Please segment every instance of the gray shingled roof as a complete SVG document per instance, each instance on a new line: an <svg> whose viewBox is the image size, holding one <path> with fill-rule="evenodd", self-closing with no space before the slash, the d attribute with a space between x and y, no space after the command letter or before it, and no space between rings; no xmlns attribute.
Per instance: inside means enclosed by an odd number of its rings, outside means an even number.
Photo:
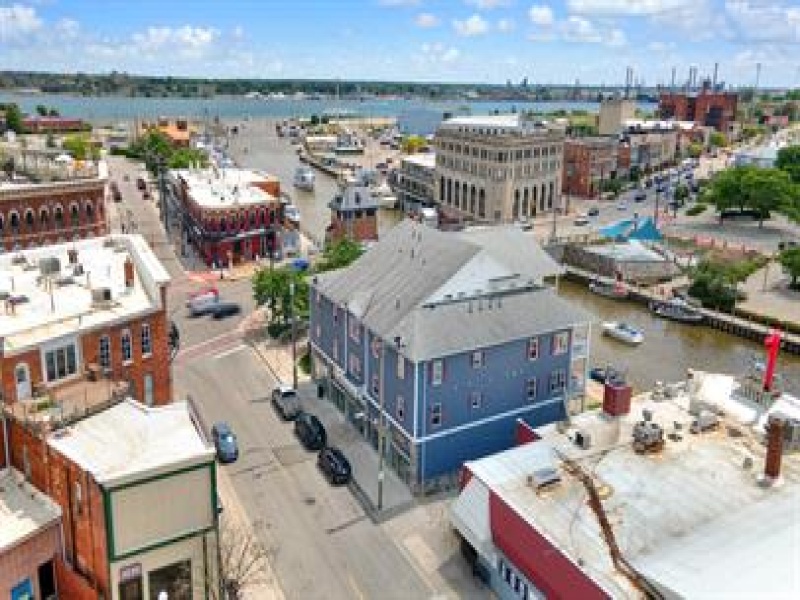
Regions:
<svg viewBox="0 0 800 600"><path fill-rule="evenodd" d="M394 327L387 338L392 340L399 336L404 342L402 353L414 361L422 361L481 348L498 345L539 334L560 330L591 321L592 316L561 298L551 288L540 288L532 290L519 291L489 298L466 300L416 309Z"/></svg>
<svg viewBox="0 0 800 600"><path fill-rule="evenodd" d="M499 343L588 321L588 316L556 296L551 290L531 289L529 283L561 272L561 267L540 248L531 237L513 227L499 227L456 233L443 232L406 220L382 236L381 240L348 268L319 275L316 284L321 293L357 316L371 330L389 341L400 335L405 341L404 354L417 360ZM505 274L518 274L523 278L517 283L528 290L505 291L501 310L483 310L488 304L488 298L481 300L482 311L478 311L478 299L472 299L473 313L468 313L468 297L476 290L465 287L466 296L456 301L437 303L434 308L422 307L433 295L451 281L471 281L471 270L486 262L472 263L471 269L461 270L480 253L489 263L502 265ZM485 281L476 278L475 287L485 286Z"/></svg>

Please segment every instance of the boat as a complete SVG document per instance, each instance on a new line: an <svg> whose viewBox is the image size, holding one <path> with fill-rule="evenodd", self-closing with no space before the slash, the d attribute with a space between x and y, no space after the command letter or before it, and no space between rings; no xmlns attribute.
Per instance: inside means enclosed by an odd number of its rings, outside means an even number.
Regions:
<svg viewBox="0 0 800 600"><path fill-rule="evenodd" d="M308 191L313 191L315 182L315 175L313 171L310 167L304 165L298 167L295 171L293 182L294 186L295 187L301 190Z"/></svg>
<svg viewBox="0 0 800 600"><path fill-rule="evenodd" d="M295 225L299 225L301 217L299 209L295 205L291 204L284 204L284 218Z"/></svg>
<svg viewBox="0 0 800 600"><path fill-rule="evenodd" d="M589 283L589 290L599 295L610 298L619 299L626 299L629 295L628 289L620 282L608 283L598 280L594 280Z"/></svg>
<svg viewBox="0 0 800 600"><path fill-rule="evenodd" d="M602 326L603 333L620 341L633 345L641 344L644 340L644 335L641 331L629 324L622 322L604 322Z"/></svg>
<svg viewBox="0 0 800 600"><path fill-rule="evenodd" d="M679 322L690 324L699 324L704 320L704 316L681 298L673 298L667 301L660 301L654 300L649 303L648 307L652 313L663 318Z"/></svg>
<svg viewBox="0 0 800 600"><path fill-rule="evenodd" d="M613 367L609 366L605 367L594 367L590 369L589 374L590 379L599 383L603 384L607 382L612 383L625 381L624 374Z"/></svg>
<svg viewBox="0 0 800 600"><path fill-rule="evenodd" d="M389 186L385 184L383 184L372 187L370 191L375 201L379 207L393 209L397 206L397 198L394 194Z"/></svg>

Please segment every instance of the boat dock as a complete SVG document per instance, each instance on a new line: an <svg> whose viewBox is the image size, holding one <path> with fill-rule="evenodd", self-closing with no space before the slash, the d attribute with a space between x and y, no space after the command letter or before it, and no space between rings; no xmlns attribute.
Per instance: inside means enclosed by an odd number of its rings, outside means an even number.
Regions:
<svg viewBox="0 0 800 600"><path fill-rule="evenodd" d="M782 350L791 354L800 355L800 324L790 323L764 317L763 320L758 321L699 307L692 307L704 317L703 324L726 333L744 338L762 342L770 332L771 328L775 326L782 328ZM664 297L657 293L651 288L638 286L626 283L629 293L628 300L635 302L646 307L653 301L664 301ZM594 273L564 264L566 271L565 277L586 284L598 280L605 283L613 283L612 278L599 276Z"/></svg>

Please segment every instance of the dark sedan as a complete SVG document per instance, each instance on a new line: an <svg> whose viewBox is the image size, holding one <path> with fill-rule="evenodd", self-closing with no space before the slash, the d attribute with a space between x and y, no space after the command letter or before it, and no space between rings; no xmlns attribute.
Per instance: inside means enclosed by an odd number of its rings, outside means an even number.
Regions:
<svg viewBox="0 0 800 600"><path fill-rule="evenodd" d="M232 463L238 459L239 452L236 437L227 423L220 422L212 425L211 434L219 462L223 464Z"/></svg>
<svg viewBox="0 0 800 600"><path fill-rule="evenodd" d="M211 315L213 319L222 319L231 316L235 316L241 312L241 308L239 304L228 302L218 302L213 304L212 304L207 308L206 312Z"/></svg>
<svg viewBox="0 0 800 600"><path fill-rule="evenodd" d="M352 475L351 467L348 460L338 448L334 447L326 447L319 452L317 462L318 466L330 483L337 485L343 485L349 483Z"/></svg>
<svg viewBox="0 0 800 600"><path fill-rule="evenodd" d="M327 444L326 432L323 425L316 416L301 411L296 417L294 424L294 429L295 433L305 448L312 451L318 451L323 449Z"/></svg>

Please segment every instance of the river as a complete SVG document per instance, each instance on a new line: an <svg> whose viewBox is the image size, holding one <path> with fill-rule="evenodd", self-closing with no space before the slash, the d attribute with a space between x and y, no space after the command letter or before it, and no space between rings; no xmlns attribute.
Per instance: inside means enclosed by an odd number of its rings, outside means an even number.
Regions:
<svg viewBox="0 0 800 600"><path fill-rule="evenodd" d="M591 342L591 362L593 366L610 364L627 372L629 381L639 390L649 389L657 381L673 382L683 380L687 368L734 374L746 372L755 358L762 359L765 354L760 344L701 326L689 326L652 317L644 307L633 303L617 301L589 293L584 286L562 280L559 285L560 294L588 312L595 320ZM328 202L337 189L334 178L318 172L314 192L300 192L290 187L294 172L299 163L291 143L275 135L274 121L261 119L244 122L240 135L230 136L230 152L239 165L268 171L279 177L301 211L303 229L318 239L322 237L329 220ZM600 322L624 319L642 329L645 334L645 342L636 349L601 335ZM800 357L781 354L778 371L784 378L787 390L800 396ZM380 210L379 229L384 231L398 222L401 216L397 211Z"/></svg>
<svg viewBox="0 0 800 600"><path fill-rule="evenodd" d="M108 96L89 97L61 94L23 94L6 92L0 94L0 103L17 103L25 113L35 113L36 106L41 104L55 108L64 116L79 118L98 124L107 124L116 121L132 121L138 118L175 117L179 116L196 119L211 119L217 117L222 119L307 117L325 114L355 114L366 117L397 117L401 131L418 134L432 133L444 113L488 114L496 110L502 112L533 110L542 113L560 110L583 110L597 113L600 104L593 102L577 102L461 101L433 102L420 99L328 99L320 100L285 98L269 99L249 99L242 96L219 96L211 98L159 98ZM656 104L642 103L638 107L648 112L655 110Z"/></svg>

